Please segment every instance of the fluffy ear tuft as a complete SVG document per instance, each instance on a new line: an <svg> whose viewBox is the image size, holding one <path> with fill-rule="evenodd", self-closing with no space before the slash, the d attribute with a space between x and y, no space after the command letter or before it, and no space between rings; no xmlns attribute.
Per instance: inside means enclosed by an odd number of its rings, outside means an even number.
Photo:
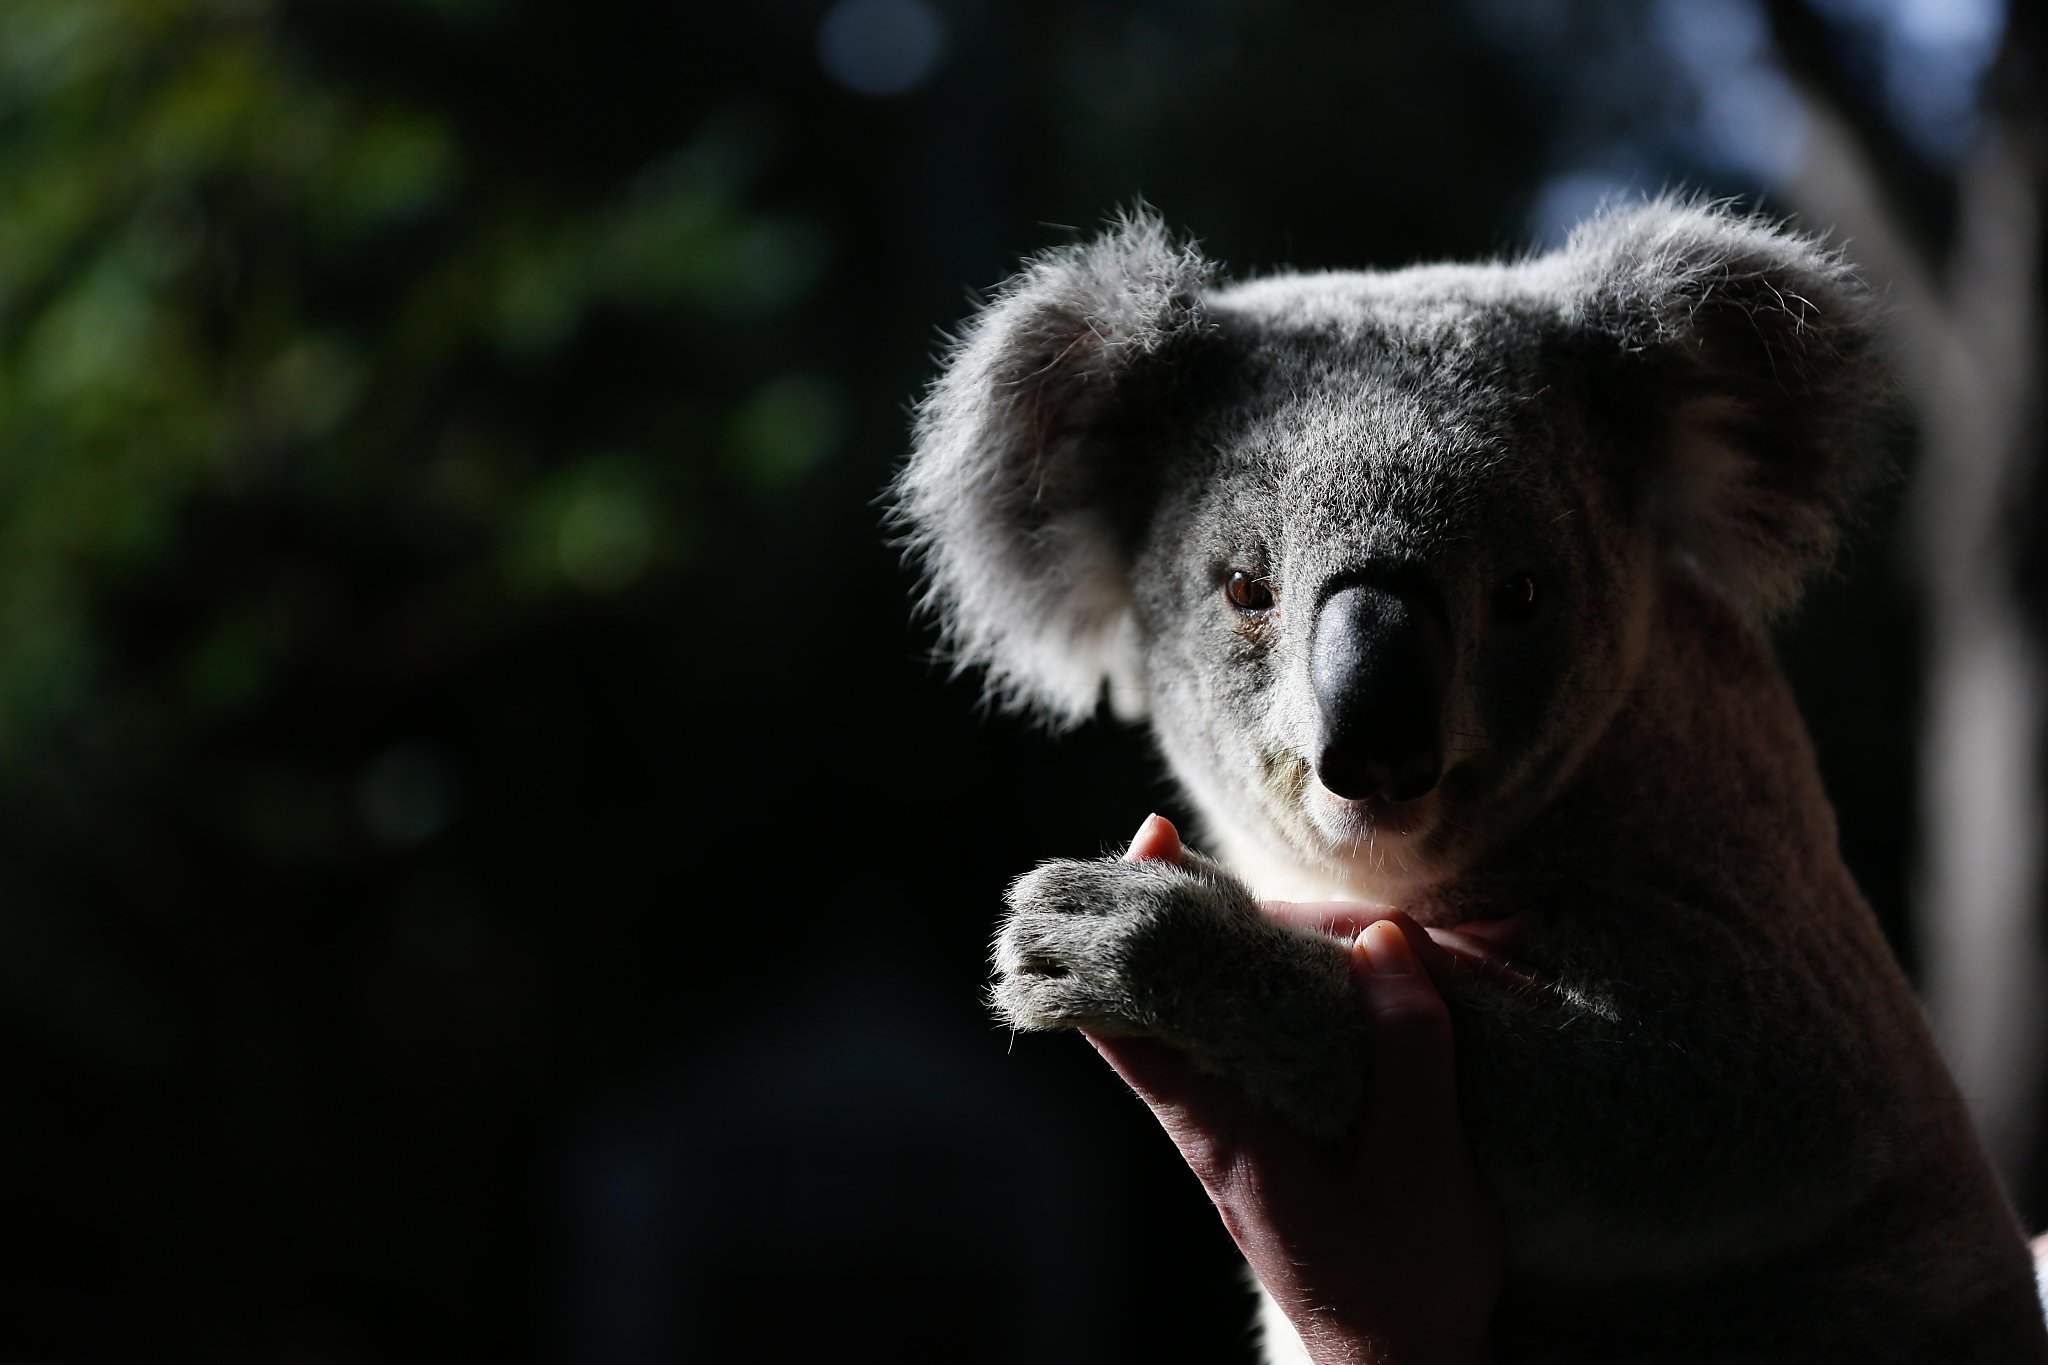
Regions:
<svg viewBox="0 0 2048 1365"><path fill-rule="evenodd" d="M1841 531L1881 462L1884 427L1894 409L1894 391L1881 355L1876 301L1838 251L1767 219L1719 204L1668 197L1609 212L1578 227L1562 252L1575 326L1609 337L1655 377L1652 392L1668 399L1667 463L1647 480L1669 551L1686 557L1752 613L1769 618L1794 606L1808 577L1831 560Z"/></svg>
<svg viewBox="0 0 2048 1365"><path fill-rule="evenodd" d="M926 572L925 608L940 619L947 651L958 667L984 666L993 696L1008 706L1037 708L1058 722L1077 722L1095 712L1107 679L1121 711L1142 710L1142 685L1123 537L1129 511L1115 505L1116 490L1132 482L1114 467L1132 453L1115 448L1106 431L1143 379L1170 371L1177 351L1206 332L1201 297L1214 272L1191 247L1174 241L1156 216L1141 210L1121 217L1090 242L1047 251L1031 261L967 324L917 413L912 456L894 484L892 519Z"/></svg>

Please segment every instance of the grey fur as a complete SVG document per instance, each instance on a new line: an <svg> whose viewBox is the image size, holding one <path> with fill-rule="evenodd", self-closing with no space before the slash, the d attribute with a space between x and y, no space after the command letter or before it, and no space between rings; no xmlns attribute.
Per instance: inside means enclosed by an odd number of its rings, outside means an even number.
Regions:
<svg viewBox="0 0 2048 1365"><path fill-rule="evenodd" d="M944 374L918 410L917 443L922 456L904 471L896 491L900 519L927 568L930 607L942 618L956 656L982 665L1005 701L1038 703L1063 720L1080 720L1094 710L1104 681L1124 679L1134 667L1123 573L1087 428L1126 393L1131 373L1169 363L1176 346L1205 327L1197 299L1213 272L1191 249L1174 245L1157 219L1137 215L1089 245L1045 252L1001 289L952 346Z"/></svg>
<svg viewBox="0 0 2048 1365"><path fill-rule="evenodd" d="M995 950L994 1009L1015 1027L1034 1029L1087 1028L1106 1034L1144 1034L1177 1044L1221 1073L1241 1078L1252 1092L1318 1135L1335 1137L1347 1128L1359 1105L1362 1077L1349 1060L1363 1047L1360 1013L1349 1001L1346 959L1332 940L1293 932L1266 916L1240 882L1208 859L1188 850L1183 864L1050 861L1013 883L1007 898L1011 911ZM1291 1002L1284 1016L1263 1008L1262 1000L1278 992Z"/></svg>
<svg viewBox="0 0 2048 1365"><path fill-rule="evenodd" d="M997 951L996 1008L1016 1027L1142 1032L1169 1039L1317 1133L1342 1134L1368 1088L1338 945L1258 914L1257 895L1388 899L1435 925L1531 908L1544 922L1523 953L1553 984L1541 993L1473 985L1453 998L1466 1114L1509 1228L1510 1281L1497 1326L1503 1360L2048 1361L2025 1248L1909 991L1844 867L1805 731L1754 621L1792 606L1866 482L1887 396L1868 295L1839 255L1772 222L1666 198L1586 223L1559 252L1520 261L1267 278L1230 286L1147 216L1034 262L974 320L925 404L897 503L958 659L987 669L997 696L1063 721L1085 717L1107 689L1127 714L1142 710L1228 867L1053 862L1018 882ZM1319 785L1309 633L1321 595L1363 571L1424 583L1447 623L1443 781L1402 818ZM1491 608L1493 586L1527 571L1543 590L1535 618L1513 622ZM1248 615L1222 593L1233 569L1270 584L1276 605Z"/></svg>

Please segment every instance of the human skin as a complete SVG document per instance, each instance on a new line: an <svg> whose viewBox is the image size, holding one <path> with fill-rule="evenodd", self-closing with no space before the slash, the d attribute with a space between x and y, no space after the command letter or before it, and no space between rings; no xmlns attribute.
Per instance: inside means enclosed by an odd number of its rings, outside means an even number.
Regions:
<svg viewBox="0 0 2048 1365"><path fill-rule="evenodd" d="M1522 975L1492 946L1466 933L1424 929L1395 908L1346 903L1264 903L1276 918L1350 940L1351 979L1359 1009L1370 1019L1370 1044L1361 1062L1371 1079L1369 1104L1354 1131L1335 1141L1318 1141L1248 1099L1229 1082L1197 1070L1179 1051L1149 1038L1087 1035L1092 1045L1147 1104L1209 1196L1252 1270L1292 1322L1316 1365L1469 1365L1490 1360L1489 1327L1501 1280L1502 1244L1498 1214L1472 1160L1458 1106L1451 1018L1435 982L1488 974ZM1170 821L1149 816L1124 857L1179 862L1181 841Z"/></svg>

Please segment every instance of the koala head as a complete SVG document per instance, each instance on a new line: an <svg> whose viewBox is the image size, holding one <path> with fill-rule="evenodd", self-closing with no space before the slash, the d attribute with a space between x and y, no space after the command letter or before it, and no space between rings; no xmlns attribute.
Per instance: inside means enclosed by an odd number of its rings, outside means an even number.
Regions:
<svg viewBox="0 0 2048 1365"><path fill-rule="evenodd" d="M1220 830L1355 891L1391 893L1451 874L1545 798L1601 734L1636 673L1660 587L1677 574L1703 580L1754 618L1784 611L1831 552L1886 404L1868 294L1838 256L1805 237L1719 207L1663 199L1587 222L1557 252L1518 261L1351 273L1281 274L1232 285L1149 216L1128 217L1096 240L1037 257L969 322L923 405L894 503L955 659L985 669L998 699L1066 723L1088 716L1106 696L1123 715L1147 714L1176 773Z"/></svg>

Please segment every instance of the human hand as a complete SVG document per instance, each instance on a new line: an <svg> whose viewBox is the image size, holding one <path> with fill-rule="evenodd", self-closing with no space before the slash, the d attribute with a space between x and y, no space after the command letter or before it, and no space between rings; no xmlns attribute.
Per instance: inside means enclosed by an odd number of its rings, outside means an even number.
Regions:
<svg viewBox="0 0 2048 1365"><path fill-rule="evenodd" d="M1490 1358L1489 1327L1500 1284L1501 1236L1496 1212L1472 1162L1457 1101L1451 1023L1435 981L1490 974L1526 979L1476 937L1423 929L1387 906L1268 904L1269 914L1352 940L1350 963L1357 1002L1370 1020L1367 1107L1354 1132L1335 1142L1317 1141L1249 1100L1230 1082L1198 1070L1177 1050L1148 1038L1087 1036L1152 1111L1201 1183L1263 1286L1290 1319L1317 1365L1476 1363ZM1181 847L1174 826L1155 814L1144 823L1125 857L1178 861Z"/></svg>

